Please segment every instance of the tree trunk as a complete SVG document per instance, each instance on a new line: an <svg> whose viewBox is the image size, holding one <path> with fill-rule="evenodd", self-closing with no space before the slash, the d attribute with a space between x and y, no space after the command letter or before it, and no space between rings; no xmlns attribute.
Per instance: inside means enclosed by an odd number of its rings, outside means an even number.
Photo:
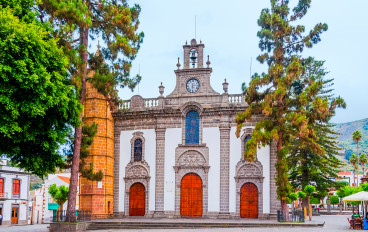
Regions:
<svg viewBox="0 0 368 232"><path fill-rule="evenodd" d="M78 181L79 166L80 160L80 156L82 133L82 126L83 112L81 112L80 117L80 122L81 122L80 126L75 128L75 133L74 148L72 162L70 184L69 189L67 210L66 217L66 221L71 222L76 222L76 204ZM87 69L87 63L88 55L87 51L88 45L88 29L87 27L81 28L80 33L80 37L84 48L81 48L80 51L83 64L80 71L84 75L80 78L82 83L80 93L80 102L83 106L84 104L86 93Z"/></svg>
<svg viewBox="0 0 368 232"><path fill-rule="evenodd" d="M294 220L294 212L295 206L294 208L295 201L292 201L292 217L291 221Z"/></svg>
<svg viewBox="0 0 368 232"><path fill-rule="evenodd" d="M282 141L283 133L281 132L279 132L279 138L277 142L277 164L278 164L277 168L277 172L278 176L277 176L279 184L279 185L284 186L285 186L289 183L285 183L285 181L279 178L282 178L285 167L282 161L283 161L281 155L282 145ZM289 215L288 208L286 200L286 194L281 192L279 196L280 197L281 205L281 212L283 216L283 220L287 222L288 220L289 222ZM278 188L281 186L277 186Z"/></svg>
<svg viewBox="0 0 368 232"><path fill-rule="evenodd" d="M356 142L357 150L357 155L358 159L357 168L357 186L359 186L359 159L360 161L359 152L358 141Z"/></svg>

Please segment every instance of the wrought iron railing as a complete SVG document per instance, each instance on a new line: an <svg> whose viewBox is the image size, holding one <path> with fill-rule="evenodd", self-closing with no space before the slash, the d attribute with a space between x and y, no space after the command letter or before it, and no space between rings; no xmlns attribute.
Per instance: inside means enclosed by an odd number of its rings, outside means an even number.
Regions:
<svg viewBox="0 0 368 232"><path fill-rule="evenodd" d="M79 210L75 211L77 221L90 221L91 219L91 211L89 210ZM54 222L65 221L66 219L66 210L56 210L58 211L54 212L53 216L51 217L51 221Z"/></svg>
<svg viewBox="0 0 368 232"><path fill-rule="evenodd" d="M20 193L12 193L11 197L12 196L11 198L14 199L19 199L20 197Z"/></svg>
<svg viewBox="0 0 368 232"><path fill-rule="evenodd" d="M0 198L8 198L8 193L7 192L4 192L0 193Z"/></svg>
<svg viewBox="0 0 368 232"><path fill-rule="evenodd" d="M304 215L304 209L294 208L294 210L290 210L289 213L289 221L292 222L305 222ZM277 218L278 222L285 222L285 221L281 212L281 210L278 210L277 213Z"/></svg>

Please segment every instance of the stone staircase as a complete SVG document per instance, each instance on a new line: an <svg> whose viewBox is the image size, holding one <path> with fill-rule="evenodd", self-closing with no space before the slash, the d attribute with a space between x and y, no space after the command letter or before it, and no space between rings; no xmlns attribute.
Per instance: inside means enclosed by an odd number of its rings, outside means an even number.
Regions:
<svg viewBox="0 0 368 232"><path fill-rule="evenodd" d="M256 227L321 227L324 225L322 223L318 224L318 223L311 224L307 223L280 223L267 221L255 222L192 222L162 222L158 221L144 222L131 222L124 221L120 222L114 221L92 221L89 225L87 230L98 230L119 229L123 230L124 229L174 229L209 228L233 228Z"/></svg>

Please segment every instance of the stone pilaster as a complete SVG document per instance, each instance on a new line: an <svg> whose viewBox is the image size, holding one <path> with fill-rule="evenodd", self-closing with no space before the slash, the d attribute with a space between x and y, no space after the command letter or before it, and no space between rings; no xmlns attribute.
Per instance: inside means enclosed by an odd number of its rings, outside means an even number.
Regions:
<svg viewBox="0 0 368 232"><path fill-rule="evenodd" d="M277 149L276 144L278 143L274 140L271 144L270 151L270 213L272 218L275 218L277 215L277 210L281 210L280 200L277 199L277 194L276 190L277 190L276 182L275 177L276 179L276 165L275 167L277 160Z"/></svg>
<svg viewBox="0 0 368 232"><path fill-rule="evenodd" d="M154 217L163 217L164 215L164 185L165 153L165 135L166 129L164 128L156 128L156 167L155 174L156 172L155 181L155 206Z"/></svg>
<svg viewBox="0 0 368 232"><path fill-rule="evenodd" d="M230 163L230 126L228 125L221 125L220 130L220 211L220 215L224 215L222 216L229 215L230 217L229 208L229 185L230 177L229 179Z"/></svg>
<svg viewBox="0 0 368 232"><path fill-rule="evenodd" d="M115 217L118 217L119 215L119 190L120 182L119 184L120 164L120 134L121 132L117 130L117 131L114 132L114 184L113 191L114 195L113 206L113 213Z"/></svg>

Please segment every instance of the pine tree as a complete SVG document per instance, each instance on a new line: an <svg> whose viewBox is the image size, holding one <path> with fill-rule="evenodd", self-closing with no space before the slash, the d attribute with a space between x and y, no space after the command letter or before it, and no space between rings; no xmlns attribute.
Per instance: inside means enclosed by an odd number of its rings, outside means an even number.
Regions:
<svg viewBox="0 0 368 232"><path fill-rule="evenodd" d="M293 86L293 90L296 98L302 95L305 89L310 87L310 83L317 82L321 83L317 92L316 97L320 97L325 98L328 102L329 114L326 114L324 118L319 118L319 120L312 120L316 118L308 116L308 126L315 134L316 142L325 152L317 154L309 146L305 146L303 142L296 139L292 141L288 157L288 161L290 172L290 177L291 183L294 189L303 189L308 185L312 184L316 186L317 191L322 192L328 191L327 187L334 187L334 182L330 179L337 177L336 169L340 167L342 163L335 155L339 154L340 149L336 140L337 134L333 129L334 125L329 122L332 116L334 116L337 107L346 108L344 100L339 97L334 97L332 91L333 79L324 79L327 73L323 67L324 61L317 61L313 58L308 58L303 60L303 66L306 70L301 79L295 82ZM313 111L309 112L309 109L313 109L313 101L311 101L310 106L306 107L308 113L313 114ZM309 206L305 198L302 203L305 207ZM294 106L299 107L298 104Z"/></svg>
<svg viewBox="0 0 368 232"><path fill-rule="evenodd" d="M257 146L271 144L272 141L276 141L277 158L276 165L276 177L277 193L281 203L281 209L284 219L288 220L288 212L286 199L291 189L288 176L287 154L292 139L298 139L303 142L305 146L309 146L318 154L323 153L323 149L316 143L316 135L308 126L308 121L311 116L317 120L328 113L328 103L324 98L316 97L313 101L312 116L307 112L306 108L314 97L320 83L311 83L298 99L293 98L291 91L293 83L301 77L304 72L299 55L305 47L309 48L320 41L320 34L327 29L327 24L318 23L309 33L305 35L305 26L297 25L297 20L304 17L310 6L312 0L300 0L295 8L290 12L288 0L271 0L271 9L263 9L257 24L262 28L257 34L260 39L259 46L264 53L257 57L259 62L268 64L268 73L260 75L255 74L245 92L245 99L249 106L245 112L238 114L236 119L237 127L237 136L240 136L240 132L244 122L251 119L254 115L262 116L261 120L257 122L251 138L246 145L245 158L250 161L254 160ZM296 99L300 108L294 108Z"/></svg>
<svg viewBox="0 0 368 232"><path fill-rule="evenodd" d="M99 90L104 89L105 96L112 101L116 101L117 93L116 95L115 84L118 83L123 87L127 86L133 88L140 79L140 76L130 77L130 71L132 62L135 58L143 40L143 33L138 33L139 19L140 9L139 5L129 6L126 0L103 1L99 0L43 0L39 6L40 16L40 20L48 20L55 29L55 36L59 38L59 45L63 47L72 64L69 70L73 78L79 98L81 104L84 105L86 96L86 83L88 79L88 71L87 67L88 59L88 47L90 46L89 39L101 38L105 45L101 50L105 63L104 67L108 67L109 75L106 75L109 79L99 77L99 72L95 72L94 77L97 81L93 83ZM82 126L75 127L74 147L71 171L70 189L69 193L67 213L66 221L76 221L75 210L77 190L77 184L79 168L82 137ZM80 114L80 122L83 118L83 114ZM113 110L114 104L109 104Z"/></svg>

